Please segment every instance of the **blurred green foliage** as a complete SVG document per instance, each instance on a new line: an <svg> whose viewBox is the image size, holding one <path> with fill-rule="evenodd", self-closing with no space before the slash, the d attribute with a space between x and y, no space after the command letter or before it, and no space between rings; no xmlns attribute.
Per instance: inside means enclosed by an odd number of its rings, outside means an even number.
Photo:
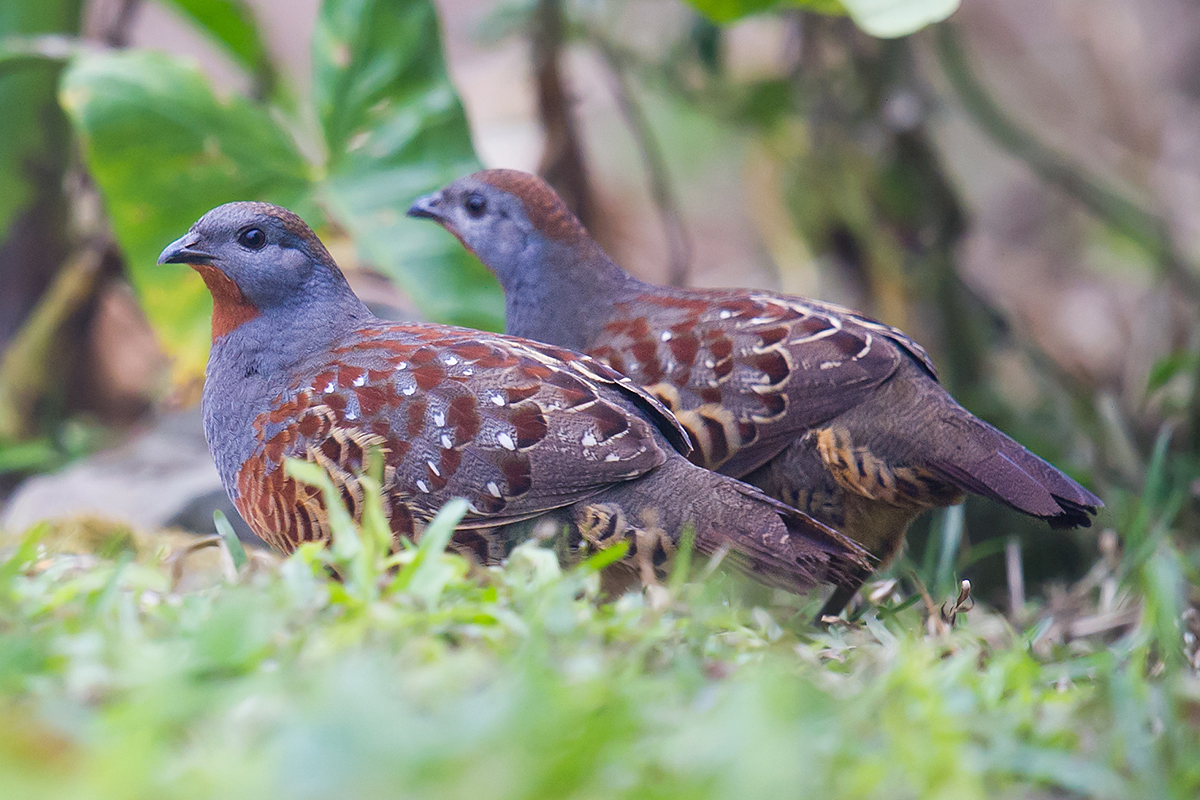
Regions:
<svg viewBox="0 0 1200 800"><path fill-rule="evenodd" d="M833 15L849 15L860 28L874 36L889 38L911 34L929 25L945 19L958 8L961 0L686 0L693 6L715 22L728 23L746 16L770 10L792 8Z"/></svg>
<svg viewBox="0 0 1200 800"><path fill-rule="evenodd" d="M739 584L733 575L671 576L665 605L648 606L639 593L601 604L596 560L563 572L553 551L526 543L503 568L469 571L466 560L443 551L462 506L444 510L419 543L391 554L386 523L368 509L362 529L336 516L333 548L306 545L279 566L261 560L187 591L177 588L187 556L144 545L67 547L43 526L0 554L0 782L6 798L365 797L490 798L992 798L1037 796L1193 798L1200 789L1200 679L1183 658L1177 629L1161 631L1147 605L1140 622L1113 642L1082 638L1065 647L1049 643L1046 624L1020 635L990 613L973 611L950 632L923 636L920 610L906 603L871 608L854 628L812 633L805 623L816 603ZM297 476L321 485L325 476L303 463Z"/></svg>
<svg viewBox="0 0 1200 800"><path fill-rule="evenodd" d="M210 300L200 281L186 268L155 265L156 254L210 208L231 200L261 199L292 207L319 230L333 225L349 234L362 257L400 284L431 320L495 329L502 327L502 299L492 276L452 240L403 216L412 199L478 167L463 111L445 70L435 13L429 0L327 0L320 9L313 45L313 98L296 104L281 88L259 101L226 89L215 92L195 65L163 53L133 50L98 52L81 50L72 57L61 84L61 99L83 143L88 170L99 186L134 285L180 376L199 376L206 358ZM177 3L204 31L223 45L251 77L271 74L262 41L242 3Z"/></svg>
<svg viewBox="0 0 1200 800"><path fill-rule="evenodd" d="M36 62L24 65L23 69L0 72L0 164L0 245L8 238L10 227L21 211L35 205L37 193L54 190L52 176L63 169L67 140L66 121L56 107L54 96L60 67L53 63ZM78 29L81 0L66 2L6 3L0 6L0 39Z"/></svg>

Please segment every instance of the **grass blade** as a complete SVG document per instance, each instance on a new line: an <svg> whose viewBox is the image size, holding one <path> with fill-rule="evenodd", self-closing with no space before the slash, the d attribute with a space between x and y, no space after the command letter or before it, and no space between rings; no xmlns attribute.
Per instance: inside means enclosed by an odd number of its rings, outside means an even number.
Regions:
<svg viewBox="0 0 1200 800"><path fill-rule="evenodd" d="M245 549L225 514L219 509L213 511L213 518L216 529L233 562L235 572L240 572L248 562L248 558Z"/></svg>

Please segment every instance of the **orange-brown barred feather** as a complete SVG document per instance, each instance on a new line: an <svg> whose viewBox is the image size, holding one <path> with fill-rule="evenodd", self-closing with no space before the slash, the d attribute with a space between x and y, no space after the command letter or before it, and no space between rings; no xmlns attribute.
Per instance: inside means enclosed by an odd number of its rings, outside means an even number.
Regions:
<svg viewBox="0 0 1200 800"><path fill-rule="evenodd" d="M332 357L299 370L299 376L253 424L258 446L239 472L237 506L252 528L271 544L288 551L300 542L325 538L329 534L320 495L284 476L283 463L288 456L315 462L328 471L352 515L361 513L363 498L359 479L371 450L377 448L385 460L385 509L396 534L409 535L452 497L465 496L471 507L463 527L480 528L523 520L574 502L612 484L637 476L662 463L667 456L654 430L675 431L682 446L685 435L657 403L607 367L577 354L458 328L437 331L400 325L377 324L360 330L332 350Z"/></svg>
<svg viewBox="0 0 1200 800"><path fill-rule="evenodd" d="M797 436L859 403L893 374L904 357L913 356L932 374L926 353L896 330L835 306L760 293L751 294L713 290L675 296L667 290L618 303L609 322L591 350L593 356L630 376L676 413L697 444L693 462L735 476L744 475L771 458Z"/></svg>

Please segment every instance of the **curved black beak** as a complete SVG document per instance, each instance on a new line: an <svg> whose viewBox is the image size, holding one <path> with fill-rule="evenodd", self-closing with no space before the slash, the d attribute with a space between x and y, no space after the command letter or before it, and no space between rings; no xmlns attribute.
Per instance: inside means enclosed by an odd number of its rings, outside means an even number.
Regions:
<svg viewBox="0 0 1200 800"><path fill-rule="evenodd" d="M417 218L426 218L441 222L446 218L440 207L443 194L439 191L418 198L407 211L407 216Z"/></svg>
<svg viewBox="0 0 1200 800"><path fill-rule="evenodd" d="M181 263L188 264L201 264L210 262L214 259L213 255L196 248L199 240L195 234L189 233L170 244L163 250L158 259L157 264Z"/></svg>

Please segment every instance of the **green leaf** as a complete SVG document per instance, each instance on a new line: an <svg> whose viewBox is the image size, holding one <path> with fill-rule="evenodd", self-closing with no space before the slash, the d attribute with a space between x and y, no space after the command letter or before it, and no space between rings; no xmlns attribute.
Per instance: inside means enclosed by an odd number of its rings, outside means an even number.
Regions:
<svg viewBox="0 0 1200 800"><path fill-rule="evenodd" d="M1147 381L1147 394L1151 394L1163 387L1177 375L1194 370L1200 355L1196 352L1185 350L1178 350L1155 361L1150 370Z"/></svg>
<svg viewBox="0 0 1200 800"><path fill-rule="evenodd" d="M862 30L876 37L891 38L911 34L928 25L944 20L959 7L960 0L687 0L690 4L715 22L728 23L749 15L777 8L801 8L813 12L831 15L849 15Z"/></svg>
<svg viewBox="0 0 1200 800"><path fill-rule="evenodd" d="M31 562L37 557L39 544L51 531L50 525L44 521L36 524L26 531L15 551L10 554L6 552L4 559L0 561L0 591L7 589L12 578L28 567Z"/></svg>
<svg viewBox="0 0 1200 800"><path fill-rule="evenodd" d="M842 3L837 0L686 0L695 8L710 19L718 23L727 23L735 21L743 17L777 8L801 8L818 13L833 15L845 15L846 11Z"/></svg>
<svg viewBox="0 0 1200 800"><path fill-rule="evenodd" d="M320 490L332 538L330 548L336 558L345 563L349 563L362 552L362 546L355 523L346 506L341 494L324 468L316 463L297 458L286 458L284 464L285 476Z"/></svg>
<svg viewBox="0 0 1200 800"><path fill-rule="evenodd" d="M245 550L228 519L221 510L217 509L213 513L214 524L226 548L230 554L236 572L240 572L243 567L247 564L248 560Z"/></svg>
<svg viewBox="0 0 1200 800"><path fill-rule="evenodd" d="M55 87L62 64L41 57L35 48L22 46L43 38L35 34L78 33L81 4L78 0L45 0L37 3L5 3L0 9L0 37L4 50L11 60L19 61L20 69L7 69L0 77L0 244L8 237L10 227L21 211L39 203L39 196L60 191L55 175L60 175L66 162L69 140L69 129L56 103Z"/></svg>
<svg viewBox="0 0 1200 800"><path fill-rule="evenodd" d="M155 265L158 252L213 206L233 200L265 200L290 207L307 218L319 204L351 235L362 256L403 286L426 317L436 321L500 329L503 317L502 293L491 274L442 230L404 217L409 205L418 196L477 168L465 116L443 64L436 19L430 0L329 0L322 8L314 38L314 102L326 147L322 165L309 164L278 120L290 118L280 107L263 108L239 96L217 97L197 67L164 54L139 51L79 54L64 77L60 95L83 141L88 165L103 193L133 281L164 346L174 358L176 378L198 378L207 355L211 301L201 282L185 267ZM188 0L176 1L246 64L267 56L254 32L234 33L244 5L229 0L214 7Z"/></svg>
<svg viewBox="0 0 1200 800"><path fill-rule="evenodd" d="M443 231L404 216L413 199L481 166L473 153L466 117L445 69L435 11L428 0L328 0L322 8L313 38L314 102L329 152L328 175L320 191L324 203L354 238L363 257L398 282L427 316L436 321L498 330L503 325L503 299L497 283L489 272Z"/></svg>
<svg viewBox="0 0 1200 800"><path fill-rule="evenodd" d="M0 79L27 69L31 67L62 66L80 50L81 42L76 37L57 34L43 34L26 36L6 36L0 39ZM55 104L57 107L57 86L51 82L50 92L55 98Z"/></svg>
<svg viewBox="0 0 1200 800"><path fill-rule="evenodd" d="M882 38L895 38L913 33L929 25L946 19L960 6L960 0L841 0L849 14L858 26L871 35Z"/></svg>
<svg viewBox="0 0 1200 800"><path fill-rule="evenodd" d="M235 61L249 72L256 73L270 69L269 52L261 36L252 12L246 3L239 0L161 0L164 4L174 8L212 39L221 45Z"/></svg>
<svg viewBox="0 0 1200 800"><path fill-rule="evenodd" d="M446 583L457 575L453 568L439 559L445 551L458 525L467 512L469 504L464 498L453 498L442 507L422 532L415 555L410 562L401 569L392 585L393 590L409 592L421 598L428 604L433 604L440 595Z"/></svg>
<svg viewBox="0 0 1200 800"><path fill-rule="evenodd" d="M228 201L259 199L295 206L305 195L309 170L289 137L266 112L240 97L217 98L198 68L158 52L132 50L79 55L61 80L61 103L70 115L83 142L90 172L104 193L113 228L125 254L129 275L164 346L176 360L176 375L200 375L207 353L211 299L198 278L186 267L155 264L159 251L211 208Z"/></svg>

